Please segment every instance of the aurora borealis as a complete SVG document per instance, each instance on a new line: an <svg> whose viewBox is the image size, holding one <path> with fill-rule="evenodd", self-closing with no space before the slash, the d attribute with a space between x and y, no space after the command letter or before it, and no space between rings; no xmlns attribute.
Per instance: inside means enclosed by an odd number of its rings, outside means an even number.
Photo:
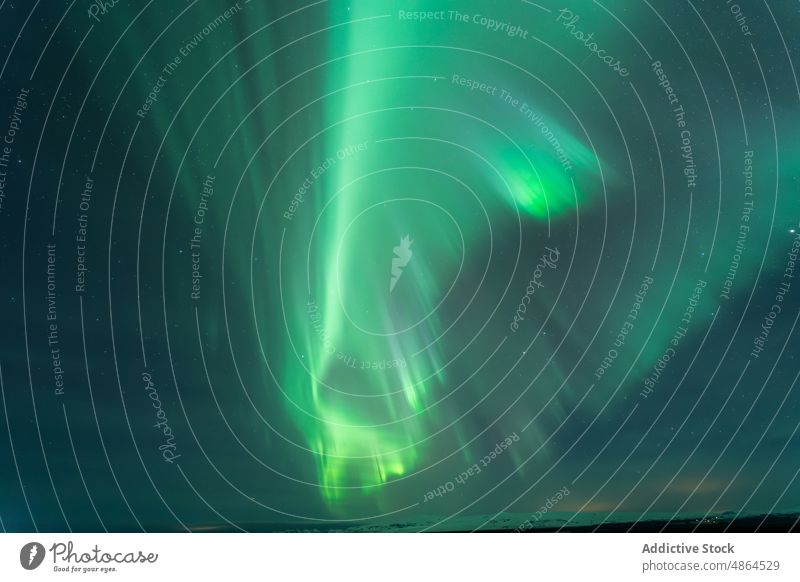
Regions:
<svg viewBox="0 0 800 582"><path fill-rule="evenodd" d="M798 350L800 219L796 127L800 110L796 39L800 18L791 3L675 2L375 1L104 2L30 3L1 1L0 227L2 348L0 352L0 526L7 531L410 530L533 530L609 524L798 514L800 510L800 407Z"/></svg>

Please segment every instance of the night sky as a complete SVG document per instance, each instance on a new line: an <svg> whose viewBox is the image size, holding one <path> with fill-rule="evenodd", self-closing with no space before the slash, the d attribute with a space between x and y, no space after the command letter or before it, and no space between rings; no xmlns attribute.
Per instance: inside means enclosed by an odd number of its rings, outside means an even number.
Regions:
<svg viewBox="0 0 800 582"><path fill-rule="evenodd" d="M511 530L800 514L800 331L800 153L798 146L800 19L796 2L665 1L431 1L42 1L0 0L0 525L5 531L370 530Z"/></svg>

